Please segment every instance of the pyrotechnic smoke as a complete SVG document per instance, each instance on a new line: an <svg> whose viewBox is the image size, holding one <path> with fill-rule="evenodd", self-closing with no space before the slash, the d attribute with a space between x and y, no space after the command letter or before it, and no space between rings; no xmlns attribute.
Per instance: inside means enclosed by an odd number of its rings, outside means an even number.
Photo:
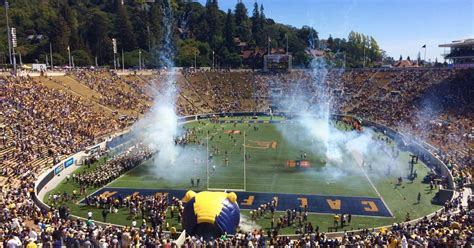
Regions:
<svg viewBox="0 0 474 248"><path fill-rule="evenodd" d="M333 106L337 106L337 98L333 98L331 94L334 89L329 87L335 83L328 84L328 76L329 66L322 57L314 57L311 63L311 69L296 82L289 82L288 97L281 99L280 105L285 107L287 111L295 114L291 128L287 125L279 125L279 130L284 138L291 143L298 146L302 141L310 145L307 150L325 159L326 167L323 169L331 179L339 179L344 176L348 176L361 173L360 165L374 164L370 168L370 174L373 176L390 174L391 176L400 175L407 166L398 164L397 160L392 158L391 152L382 141L375 139L375 132L367 127L362 132L356 131L344 131L337 128L333 125L330 116L333 111ZM340 79L343 70L331 71L331 80L336 81ZM295 138L295 129L306 132L305 137Z"/></svg>
<svg viewBox="0 0 474 248"><path fill-rule="evenodd" d="M163 40L159 55L160 61L163 68L159 79L155 79L152 85L157 88L159 84L159 89L153 88L154 96L154 104L150 111L136 126L135 130L144 143L157 152L155 165L160 168L164 169L169 168L175 165L179 153L178 148L175 144L175 139L179 134L178 117L176 113L176 103L178 92L175 75L176 74L173 59L175 51L172 38L173 15L170 0L164 2L164 18L163 16L164 27ZM160 173L168 170L160 170ZM159 80L163 80L163 82L156 82Z"/></svg>
<svg viewBox="0 0 474 248"><path fill-rule="evenodd" d="M240 214L240 220L239 227L242 232L246 233L251 232L255 230L260 230L261 228L256 222L248 218L248 216Z"/></svg>
<svg viewBox="0 0 474 248"><path fill-rule="evenodd" d="M158 159L163 162L172 166L175 162L178 154L174 140L178 133L178 117L176 113L176 104L177 92L173 58L175 50L173 45L172 38L173 15L170 0L164 3L164 16L163 21L165 25L163 41L163 45L160 54L160 60L165 70L165 81L161 92L158 93L155 97L155 102L151 112L152 125L149 129L151 132L147 138L151 146L159 150L158 155Z"/></svg>

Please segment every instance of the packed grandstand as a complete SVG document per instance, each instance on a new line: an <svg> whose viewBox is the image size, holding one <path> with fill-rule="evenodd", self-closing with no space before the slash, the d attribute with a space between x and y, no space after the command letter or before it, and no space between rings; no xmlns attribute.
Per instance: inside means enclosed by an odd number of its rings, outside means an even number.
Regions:
<svg viewBox="0 0 474 248"><path fill-rule="evenodd" d="M94 69L74 69L61 76L3 76L0 81L1 116L0 151L0 247L17 247L40 244L44 247L153 247L170 247L178 235L166 225L168 217L165 213L168 207L180 208L180 200L163 198L160 202L143 196L122 204L127 206L147 206L155 211L158 221L152 225L126 226L99 225L91 221L69 219L70 211L59 204L49 210L41 208L33 202L34 186L39 176L67 156L83 150L106 139L111 135L130 127L151 108L154 96L150 88L160 88L164 79L163 71L130 72L118 74L114 71ZM339 245L369 247L376 245L394 247L404 244L427 247L468 247L473 242L474 200L466 190L472 184L473 164L473 118L474 108L472 83L474 76L473 70L456 70L444 68L378 69L364 69L330 70L327 75L327 83L333 91L331 97L337 103L330 112L357 116L382 124L426 142L432 147L431 151L449 167L455 182L455 197L433 216L422 218L416 222L396 223L386 230L365 230L355 233L348 232L337 236L329 235L306 222L304 230L292 238L263 230L256 230L206 241L194 236L186 236L185 247L261 247L265 245L303 247L335 247ZM299 87L315 95L319 93L311 86L311 70L297 70L281 73L267 73L245 70L214 70L180 69L175 77L179 89L176 110L180 116L208 113L248 111L268 112L273 106L275 100L271 90L279 89L281 99L289 92L290 85L298 83ZM103 185L135 165L145 153L139 156L114 158L97 174L70 179L83 183ZM54 201L64 197L85 198L82 189L55 197ZM102 204L98 199L86 198L88 204ZM104 180L92 182L90 178L101 178ZM137 215L142 210L136 207Z"/></svg>

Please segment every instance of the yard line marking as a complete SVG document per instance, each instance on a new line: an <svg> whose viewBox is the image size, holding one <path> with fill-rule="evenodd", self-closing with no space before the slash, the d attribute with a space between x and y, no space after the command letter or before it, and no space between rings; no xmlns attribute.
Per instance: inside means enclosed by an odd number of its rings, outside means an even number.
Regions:
<svg viewBox="0 0 474 248"><path fill-rule="evenodd" d="M377 189L368 175L365 171L362 166L362 162L363 160L362 155L357 153L353 151L351 153L356 162L356 163L363 173L367 179L369 183L375 191L377 195L378 195L382 202L385 206L389 212L392 217L395 218L395 217L385 201L382 196Z"/></svg>

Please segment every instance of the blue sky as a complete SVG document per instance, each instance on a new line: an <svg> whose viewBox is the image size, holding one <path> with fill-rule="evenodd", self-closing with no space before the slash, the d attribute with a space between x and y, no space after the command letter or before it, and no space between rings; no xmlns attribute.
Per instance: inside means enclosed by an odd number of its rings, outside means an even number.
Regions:
<svg viewBox="0 0 474 248"><path fill-rule="evenodd" d="M427 58L434 60L437 56L439 61L443 61L441 55L444 49L438 48L438 44L450 42L454 40L466 38L474 38L474 0L257 0L258 4L263 4L267 18L271 18L276 21L298 27L305 25L313 26L319 33L320 38L327 38L330 34L334 37L347 37L351 29L372 36L378 41L381 48L385 50L397 60L401 53L405 59L407 55L415 59L422 45L427 44L426 54ZM219 7L225 11L229 8L233 10L238 0L219 0ZM243 0L251 16L251 14L255 0ZM206 0L198 0L204 4ZM424 51L421 52L422 59Z"/></svg>

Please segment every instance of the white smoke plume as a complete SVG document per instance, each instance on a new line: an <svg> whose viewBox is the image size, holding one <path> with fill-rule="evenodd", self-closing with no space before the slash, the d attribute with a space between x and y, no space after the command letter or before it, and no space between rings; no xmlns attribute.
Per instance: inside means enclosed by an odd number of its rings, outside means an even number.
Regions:
<svg viewBox="0 0 474 248"><path fill-rule="evenodd" d="M361 173L361 166L364 166L364 170L370 170L371 177L386 176L400 176L407 171L408 164L399 164L398 160L393 158L392 150L382 141L378 140L374 131L369 128L365 128L361 131L346 131L336 128L330 117L337 99L330 96L333 90L327 80L329 67L322 58L314 58L311 64L312 70L305 76L289 84L288 97L282 98L279 105L285 106L285 110L294 114L292 124L278 125L278 129L287 141L296 145L303 143L310 144L307 149L318 156L324 158L325 166L322 170L333 180L343 180L343 177ZM332 79L336 81L342 76L341 72L332 70ZM302 138L295 134L295 130L302 130L306 135Z"/></svg>
<svg viewBox="0 0 474 248"><path fill-rule="evenodd" d="M163 20L165 24L162 45L159 54L159 58L162 69L158 78L154 79L152 83L152 90L154 94L154 103L149 113L139 122L135 126L134 130L139 137L141 141L157 152L154 159L158 172L161 173L168 171L174 166L179 155L179 149L175 144L175 138L179 135L180 131L178 123L178 116L176 112L176 103L178 94L178 90L176 82L176 73L173 60L175 50L172 39L173 19L173 14L170 0L163 2L164 15Z"/></svg>
<svg viewBox="0 0 474 248"><path fill-rule="evenodd" d="M251 232L255 230L259 230L262 229L256 222L250 219L249 218L248 216L241 214L240 216L240 220L239 227L242 232L246 233Z"/></svg>

